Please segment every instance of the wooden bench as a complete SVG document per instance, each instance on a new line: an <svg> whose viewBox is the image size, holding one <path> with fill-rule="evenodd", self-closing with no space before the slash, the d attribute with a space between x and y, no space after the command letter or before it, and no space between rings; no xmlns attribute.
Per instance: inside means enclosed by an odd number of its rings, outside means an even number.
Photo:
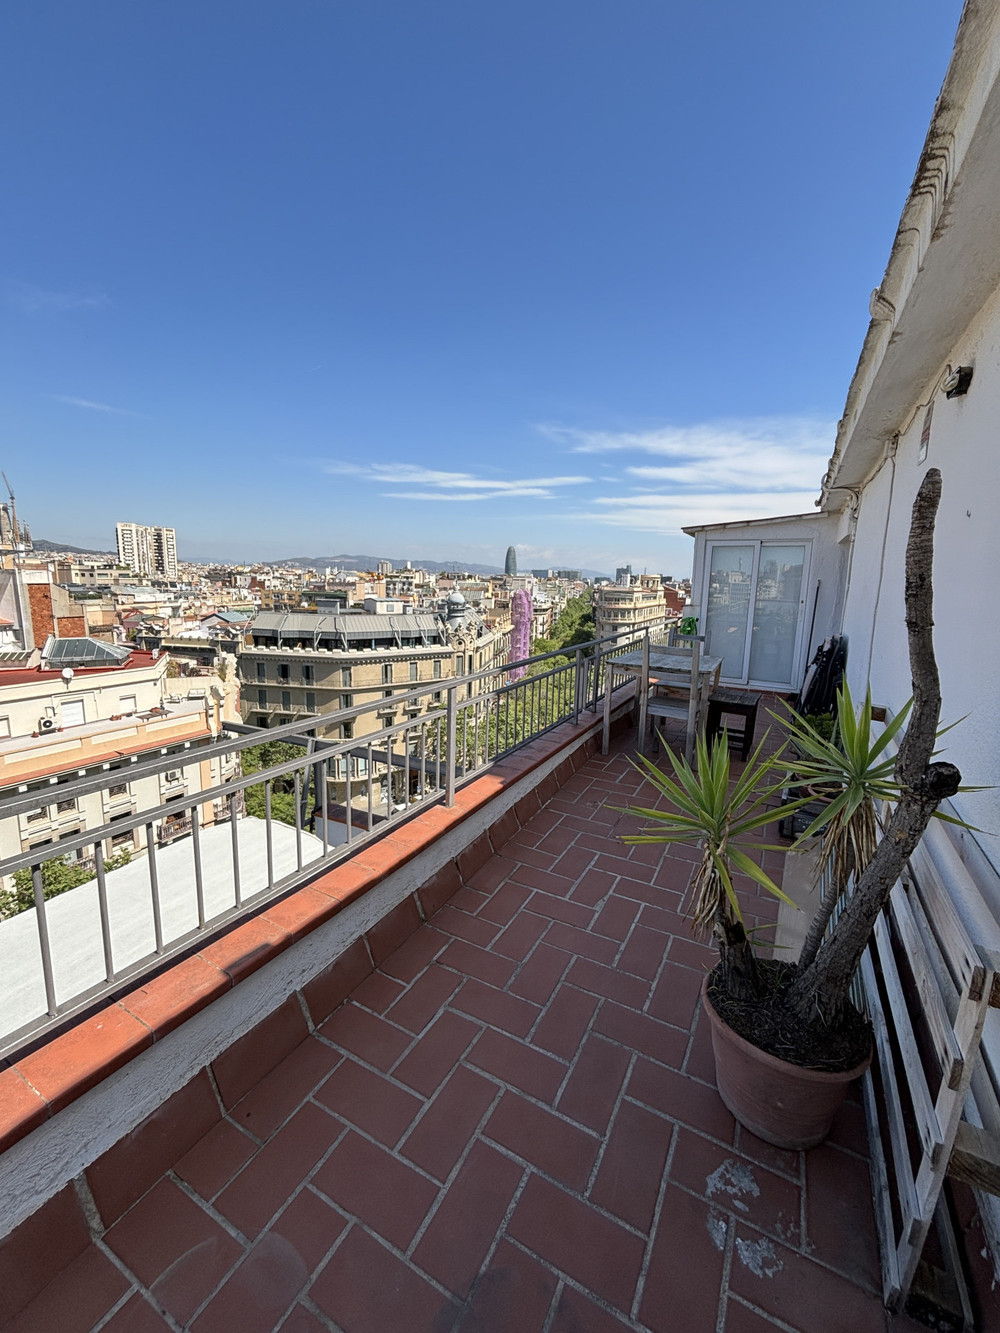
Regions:
<svg viewBox="0 0 1000 1333"><path fill-rule="evenodd" d="M1000 955L996 948L996 926L975 883L941 825L932 822L905 875L894 888L860 968L864 998L875 1032L875 1061L863 1081L876 1219L882 1256L884 1300L889 1309L902 1309L920 1268L922 1285L940 1293L943 1274L922 1264L923 1243L935 1222L960 1327L972 1333L974 1318L942 1189L946 1176L964 1181L976 1189L1000 1197L1000 1104L995 1073L980 1052L989 1007L1000 1007Z"/></svg>

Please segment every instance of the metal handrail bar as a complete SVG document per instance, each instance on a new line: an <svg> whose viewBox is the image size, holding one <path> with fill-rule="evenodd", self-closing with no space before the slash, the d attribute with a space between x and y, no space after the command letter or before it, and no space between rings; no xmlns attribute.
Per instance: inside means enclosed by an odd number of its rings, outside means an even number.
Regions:
<svg viewBox="0 0 1000 1333"><path fill-rule="evenodd" d="M68 782L49 781L48 787L61 793L60 799L68 799L71 794L78 797L102 790L113 780L131 782L195 762L205 762L217 757L228 757L265 741L293 740L315 730L348 724L377 710L377 700L329 713L306 714L278 727L268 728L265 737L259 728L241 736L246 724L225 722L224 728L232 727L236 735L191 748L189 759L187 751L140 762L137 756L122 756L122 766ZM423 683L418 688L392 698L393 706L405 705L406 700L469 684L492 675L504 675L520 666L545 661L554 656L565 655L556 650L521 662L488 668L470 675ZM18 796L4 796L0 791L0 819L30 812L47 803L44 786L22 794L20 782ZM583 649L615 641L612 636L578 646ZM496 686L498 692L519 686L520 680ZM615 654L632 646L616 645Z"/></svg>
<svg viewBox="0 0 1000 1333"><path fill-rule="evenodd" d="M0 818L9 818L51 802L49 790L66 800L221 755L230 757L264 741L287 740L302 746L302 753L252 773L237 772L217 784L143 809L0 860L0 876L31 869L44 1010L12 1033L0 1034L0 1054L63 1023L131 979L150 973L228 925L303 884L432 803L454 801L456 788L492 763L597 703L602 692L614 689L613 659L634 644L605 639L595 642L593 658L582 651L591 645L574 645L571 655L554 651L525 661L530 666L561 656L569 659L515 681L503 680L510 666L494 667L455 680L425 682L402 698L440 692L447 696L445 705L358 737L329 740L315 733L372 710L364 705L333 714L310 715L277 728L255 729L236 722L227 738L148 763L114 769L0 802ZM103 982L82 974L75 993L58 998L42 867L89 846L94 847ZM152 950L140 958L116 963L105 868L105 840L144 829L148 888L155 937ZM198 926L167 937L161 917L162 876L158 868L158 839L165 820L177 822L179 836L191 836ZM202 810L212 810L219 801L228 804L232 832L230 900L220 908L217 891L209 913L204 879ZM266 883L246 883L242 877L239 826L243 798L248 789L263 787L267 866ZM294 869L275 878L272 795L275 783L290 776L294 787ZM343 841L330 846L331 763L347 759L344 777L337 768L333 781L345 781ZM323 813L320 854L307 861L302 842L311 787L314 813ZM469 685L498 675L502 680L491 688L475 691ZM385 800L385 814L375 823L375 791Z"/></svg>
<svg viewBox="0 0 1000 1333"><path fill-rule="evenodd" d="M247 774L233 774L220 784L188 794L186 799L177 799L92 827L43 846L48 855L40 859L47 860L98 842L111 835L130 831L178 812L210 803L229 794L292 774L306 767L343 756L358 758L358 747L371 748L419 725L447 719L447 709L442 707L415 720L399 722L361 737L335 742L320 740L322 759L318 760L316 750ZM117 769L101 775L59 786L64 799L69 799L68 794L85 795L118 782L123 770ZM178 754L152 768L131 771L130 780L204 760L204 750L197 750L190 759ZM39 863L40 846L0 861L0 874L8 874ZM523 679L498 688L495 695L508 694L520 687L527 688L560 672L568 673L574 670L571 662L552 672ZM566 718L558 718L537 731L504 749L501 753L509 753L562 722ZM456 702L459 713L493 696L484 694ZM29 812L43 803L43 789L32 794L26 806ZM11 817L25 804L23 798L14 809L0 804L0 818ZM272 740L275 728L249 738L257 745ZM456 689L458 682L454 682L448 689Z"/></svg>

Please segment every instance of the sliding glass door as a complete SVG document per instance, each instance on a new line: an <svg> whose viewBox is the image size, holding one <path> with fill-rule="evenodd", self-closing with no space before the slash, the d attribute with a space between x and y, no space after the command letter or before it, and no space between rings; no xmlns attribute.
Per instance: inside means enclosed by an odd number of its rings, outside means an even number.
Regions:
<svg viewBox="0 0 1000 1333"><path fill-rule="evenodd" d="M805 575L810 543L745 542L710 542L706 557L705 628L708 654L723 657L722 676L727 681L788 689L796 688L804 606Z"/></svg>
<svg viewBox="0 0 1000 1333"><path fill-rule="evenodd" d="M749 619L756 561L756 548L753 543L739 545L715 544L709 548L708 593L705 624L707 639L706 650L711 656L722 656L722 677L745 680Z"/></svg>

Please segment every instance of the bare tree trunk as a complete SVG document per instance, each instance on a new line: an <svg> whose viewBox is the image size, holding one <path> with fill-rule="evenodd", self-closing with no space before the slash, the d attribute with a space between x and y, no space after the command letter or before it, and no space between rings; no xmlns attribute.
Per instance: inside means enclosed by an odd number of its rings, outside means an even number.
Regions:
<svg viewBox="0 0 1000 1333"><path fill-rule="evenodd" d="M846 886L846 881L850 874L850 869L845 867L846 873L844 878L831 871L830 881L807 931L799 956L799 968L804 969L814 961L822 944L830 918L836 905Z"/></svg>
<svg viewBox="0 0 1000 1333"><path fill-rule="evenodd" d="M741 922L727 919L721 912L713 924L713 931L719 944L720 958L718 981L723 992L731 999L746 1002L757 1001L760 997L760 983L755 954Z"/></svg>
<svg viewBox="0 0 1000 1333"><path fill-rule="evenodd" d="M847 1002L848 988L867 945L878 915L940 801L956 793L962 779L958 769L947 763L931 763L941 704L939 679L933 647L932 589L934 524L941 493L941 475L937 469L930 469L923 480L913 505L905 568L905 606L914 703L904 739L900 745L895 771L903 792L877 850L862 875L831 936L811 965L799 969L786 1000L789 1008L804 1022L835 1022Z"/></svg>

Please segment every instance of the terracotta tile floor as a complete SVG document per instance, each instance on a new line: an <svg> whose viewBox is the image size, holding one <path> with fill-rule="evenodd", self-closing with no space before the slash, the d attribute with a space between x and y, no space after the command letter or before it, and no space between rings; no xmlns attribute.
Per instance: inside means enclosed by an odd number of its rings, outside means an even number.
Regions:
<svg viewBox="0 0 1000 1333"><path fill-rule="evenodd" d="M862 1116L856 1102L845 1107L828 1144L806 1155L776 1150L738 1128L717 1096L698 987L714 953L691 938L681 912L692 856L686 850L621 844L626 819L607 807L636 796L642 785L622 751L588 762L476 878L143 1198L24 1313L13 1330L232 1333L396 1333L606 1333L629 1329L666 1333L865 1332L890 1328L882 1308ZM749 914L771 921L773 904L744 887Z"/></svg>

